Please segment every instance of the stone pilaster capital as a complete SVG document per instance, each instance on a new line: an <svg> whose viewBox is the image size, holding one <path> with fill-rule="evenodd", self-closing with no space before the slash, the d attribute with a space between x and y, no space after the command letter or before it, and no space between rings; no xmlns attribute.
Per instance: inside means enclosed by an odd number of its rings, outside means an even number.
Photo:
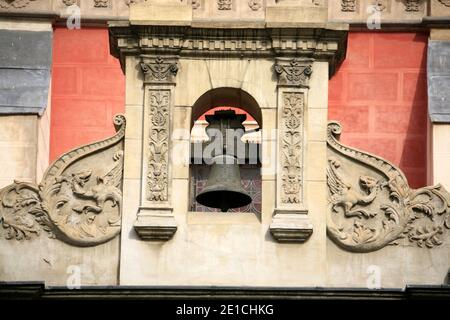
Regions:
<svg viewBox="0 0 450 320"><path fill-rule="evenodd" d="M154 57L142 57L140 65L144 75L144 83L154 85L167 84L175 84L175 78L177 74L178 70L178 57L173 57L158 56Z"/></svg>
<svg viewBox="0 0 450 320"><path fill-rule="evenodd" d="M278 77L278 85L280 86L299 87L308 88L310 76L313 72L312 67L313 59L289 58L276 58L276 62L274 66L274 69Z"/></svg>

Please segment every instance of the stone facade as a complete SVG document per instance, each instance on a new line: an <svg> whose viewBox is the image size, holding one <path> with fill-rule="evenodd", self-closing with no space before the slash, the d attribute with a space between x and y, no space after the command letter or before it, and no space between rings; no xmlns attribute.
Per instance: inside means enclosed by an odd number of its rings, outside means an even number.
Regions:
<svg viewBox="0 0 450 320"><path fill-rule="evenodd" d="M83 8L90 20L102 15L120 20L109 23L111 53L118 58L126 78L125 116L116 116L117 133L108 139L83 145L58 157L44 173L40 184L30 181L17 181L0 190L0 222L2 226L0 280L43 280L51 284L68 285L67 272L83 272L84 284L128 285L322 287L366 287L367 272L378 267L382 270L381 287L402 287L409 284L442 284L449 265L450 194L441 185L412 189L399 169L383 158L341 144L341 124L327 121L328 99L328 82L345 57L348 28L348 15L359 15L368 1L342 1L336 8L323 1L248 1L152 1L142 3L123 3L115 7L116 2L94 1ZM189 162L191 146L190 133L196 119L208 109L225 105L241 108L252 115L261 128L261 213L243 212L190 212L191 171ZM418 19L423 22L428 11L422 1L374 1L370 4L379 12L404 17L403 24ZM1 9L8 13L39 6L44 14L55 12L54 3L27 1L0 1ZM447 130L432 127L437 137L445 137ZM19 250L24 260L5 259ZM72 6L77 1L64 1L57 6ZM117 9L130 6L130 15ZM350 21L361 24L363 15Z"/></svg>

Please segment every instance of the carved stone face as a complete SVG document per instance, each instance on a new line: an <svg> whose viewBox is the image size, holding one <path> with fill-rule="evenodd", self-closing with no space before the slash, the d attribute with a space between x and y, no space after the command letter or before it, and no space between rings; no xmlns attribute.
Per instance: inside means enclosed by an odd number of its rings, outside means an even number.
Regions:
<svg viewBox="0 0 450 320"><path fill-rule="evenodd" d="M369 191L373 189L378 184L378 180L372 177L368 176L361 176L360 179L360 184L362 189Z"/></svg>

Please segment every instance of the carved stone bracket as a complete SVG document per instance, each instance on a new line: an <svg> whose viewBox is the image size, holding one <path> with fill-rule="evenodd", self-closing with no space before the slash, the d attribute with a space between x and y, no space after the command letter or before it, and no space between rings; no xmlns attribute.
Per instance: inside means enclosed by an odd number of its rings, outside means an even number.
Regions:
<svg viewBox="0 0 450 320"><path fill-rule="evenodd" d="M62 155L47 170L42 181L38 186L27 183L17 182L0 190L0 224L3 228L5 238L19 240L30 239L34 236L39 236L43 230L52 238L56 238L67 243L77 246L93 246L109 241L120 233L121 225L123 153L123 141L125 130L125 116L119 115L113 120L119 131L111 138L79 147Z"/></svg>
<svg viewBox="0 0 450 320"><path fill-rule="evenodd" d="M307 211L280 210L276 210L274 216L272 223L269 230L271 234L278 242L283 243L292 242L303 243L310 237L313 232L313 227L307 215Z"/></svg>
<svg viewBox="0 0 450 320"><path fill-rule="evenodd" d="M388 245L408 245L415 244L421 247L433 248L442 244L446 236L445 229L450 229L450 194L440 185L422 188L414 190L410 188L404 175L399 169L387 161L374 155L345 146L339 142L341 127L338 122L329 122L327 140L328 148L328 158L327 181L329 192L329 208L327 214L327 233L330 239L343 249L354 252L369 252L378 250Z"/></svg>
<svg viewBox="0 0 450 320"><path fill-rule="evenodd" d="M171 58L161 57L159 56L153 59L143 58L142 64L141 62L141 67L144 74L144 79L145 83L150 84L173 84L175 81L175 77L178 71L178 67L176 62L177 58Z"/></svg>
<svg viewBox="0 0 450 320"><path fill-rule="evenodd" d="M309 88L309 79L312 72L312 59L284 59L278 58L274 68L278 76L278 86L287 86L300 87Z"/></svg>
<svg viewBox="0 0 450 320"><path fill-rule="evenodd" d="M140 208L139 212L138 217L134 224L134 228L136 232L142 240L153 241L166 241L171 239L174 235L177 230L177 224L173 215L171 208Z"/></svg>

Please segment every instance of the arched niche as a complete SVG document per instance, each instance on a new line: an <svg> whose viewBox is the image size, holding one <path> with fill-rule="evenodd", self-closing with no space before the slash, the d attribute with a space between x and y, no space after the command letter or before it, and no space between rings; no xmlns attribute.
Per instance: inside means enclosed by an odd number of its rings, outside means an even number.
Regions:
<svg viewBox="0 0 450 320"><path fill-rule="evenodd" d="M253 122L253 127L262 128L262 114L261 109L256 101L250 94L239 88L222 87L210 90L200 96L192 107L191 122L191 133L194 125L199 118L212 110L233 108L238 113L247 112L251 117L250 122ZM253 213L260 217L262 209L261 200L262 194L260 163L253 164L240 164L241 178L241 183L244 189L249 193L253 201L249 206L230 210L232 212L246 212ZM203 164L196 164L190 163L190 184L189 211L198 212L218 212L221 211L200 206L195 200L196 195L204 186L208 178L210 166ZM262 139L259 139L258 145L261 146ZM244 127L248 128L244 121ZM249 142L254 144L256 142Z"/></svg>
<svg viewBox="0 0 450 320"><path fill-rule="evenodd" d="M255 120L259 125L261 129L263 125L261 109L257 102L250 94L243 90L238 88L224 87L209 90L199 97L192 107L191 124L191 130L196 119L212 108L226 106L238 108L248 112Z"/></svg>

